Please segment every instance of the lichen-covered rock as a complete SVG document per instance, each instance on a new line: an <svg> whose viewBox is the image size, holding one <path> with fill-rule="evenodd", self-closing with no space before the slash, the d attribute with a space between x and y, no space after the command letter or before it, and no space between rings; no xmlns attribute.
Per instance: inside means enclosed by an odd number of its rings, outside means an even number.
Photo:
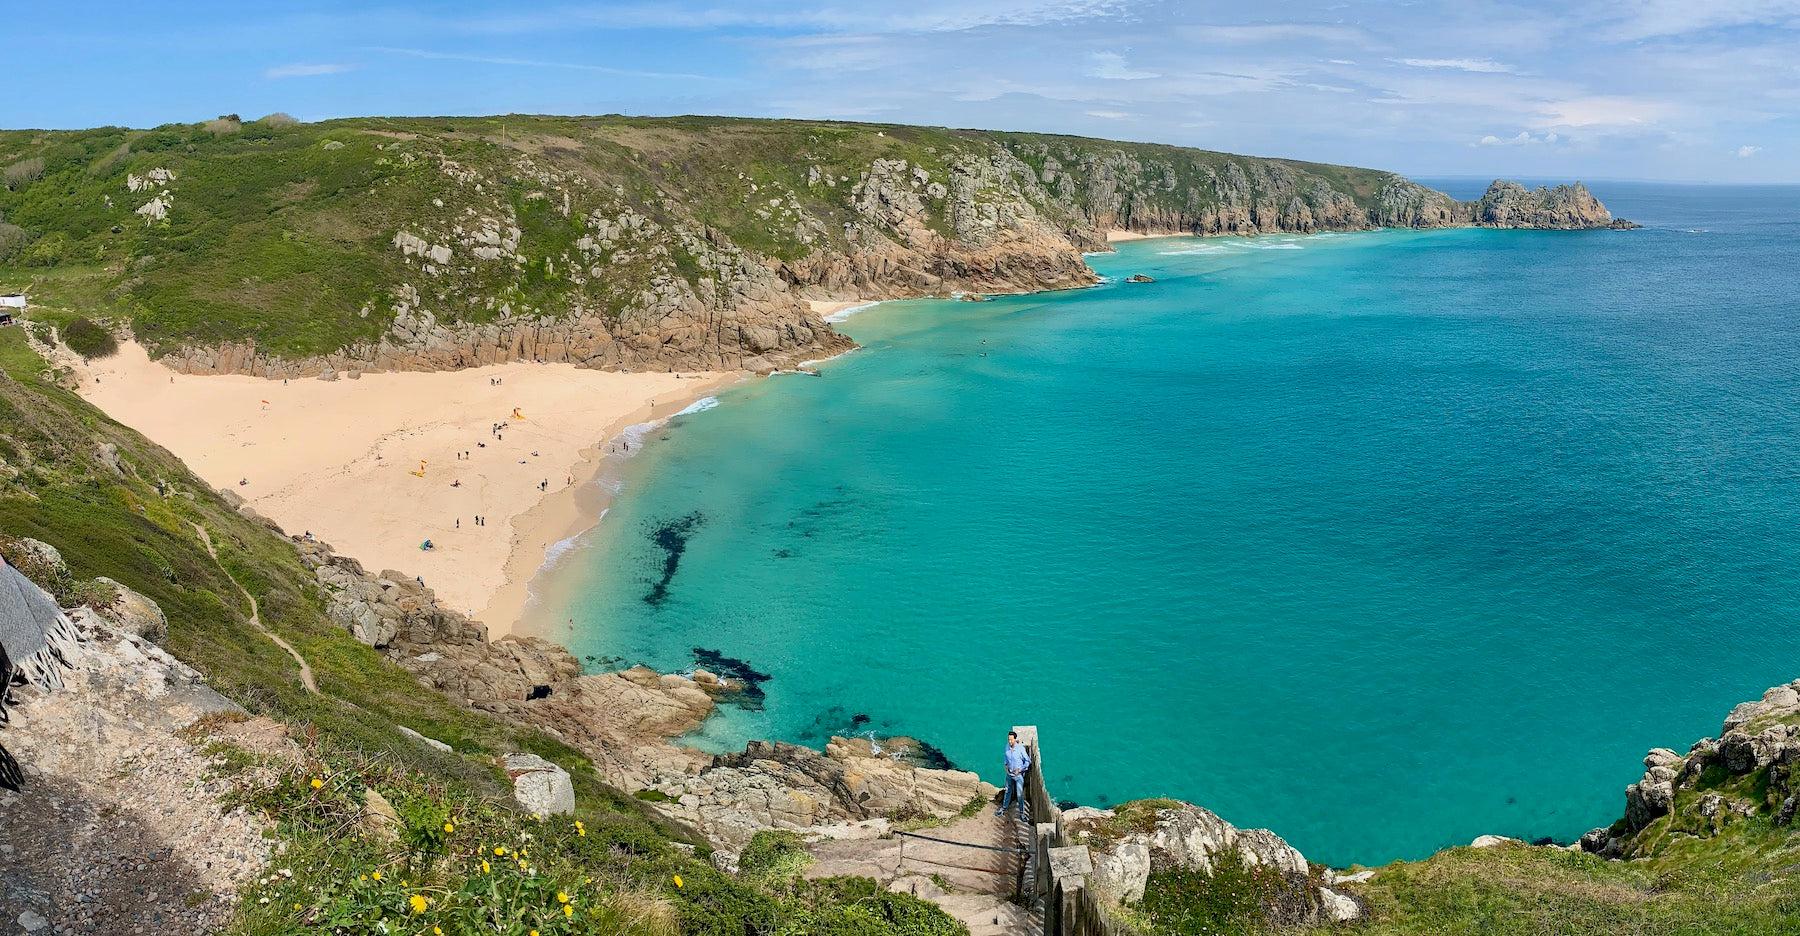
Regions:
<svg viewBox="0 0 1800 936"><path fill-rule="evenodd" d="M1796 764L1800 764L1800 681L1769 688L1760 700L1738 704L1724 720L1719 739L1706 738L1692 745L1684 757L1667 748L1654 749L1645 757L1645 774L1627 788L1624 820L1613 829L1596 829L1581 837L1580 848L1609 858L1633 857L1639 853L1638 834L1660 823L1668 823L1670 829L1688 835L1711 835L1735 820L1762 814L1778 824L1789 822L1800 809L1800 776L1796 776ZM1702 791L1701 796L1682 798L1682 791ZM1760 771L1765 773L1755 784L1745 780Z"/></svg>
<svg viewBox="0 0 1800 936"><path fill-rule="evenodd" d="M1115 901L1128 902L1142 899L1151 873L1181 869L1215 874L1220 860L1233 860L1274 871L1280 882L1272 897L1271 918L1293 923L1353 919L1362 912L1356 901L1317 884L1303 855L1271 831L1260 829L1240 830L1208 809L1174 801L1149 801L1122 806L1117 810L1072 809L1062 813L1062 827L1072 842L1089 846L1093 868L1088 881L1098 892ZM1122 820L1120 814L1130 810L1130 819Z"/></svg>
<svg viewBox="0 0 1800 936"><path fill-rule="evenodd" d="M535 754L508 754L501 757L501 764L513 782L515 800L527 811L534 815L543 816L573 814L575 799L570 775L561 767Z"/></svg>
<svg viewBox="0 0 1800 936"><path fill-rule="evenodd" d="M155 601L111 578L97 577L96 582L111 588L116 592L116 596L106 607L99 609L101 615L121 630L152 641L161 642L167 635L168 620L165 614Z"/></svg>
<svg viewBox="0 0 1800 936"><path fill-rule="evenodd" d="M716 757L703 769L690 774L664 774L653 787L676 801L666 808L674 817L690 822L723 847L738 849L759 829L803 829L880 818L949 818L978 797L990 799L999 791L970 772L919 767L875 752L865 738L832 738L824 753L785 743L753 742L741 753Z"/></svg>

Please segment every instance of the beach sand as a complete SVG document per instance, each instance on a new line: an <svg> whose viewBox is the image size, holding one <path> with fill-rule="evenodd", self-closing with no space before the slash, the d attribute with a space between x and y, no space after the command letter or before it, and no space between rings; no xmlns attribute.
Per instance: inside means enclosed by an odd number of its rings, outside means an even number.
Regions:
<svg viewBox="0 0 1800 936"><path fill-rule="evenodd" d="M601 466L604 444L631 425L665 418L740 378L737 374L606 373L563 364L503 364L451 372L367 374L360 379L274 381L245 376L178 375L152 362L141 345L125 342L116 356L95 362L80 376L82 395L112 417L171 450L208 483L237 493L292 535L308 531L374 572L390 568L422 578L446 607L470 611L496 637L512 632L528 599L527 584L545 560L545 548L593 524L606 504L597 485L588 484Z"/></svg>
<svg viewBox="0 0 1800 936"><path fill-rule="evenodd" d="M829 321L831 316L850 308L870 304L870 300L832 301L809 300L809 305L813 313L823 320Z"/></svg>
<svg viewBox="0 0 1800 936"><path fill-rule="evenodd" d="M1119 229L1112 229L1107 232L1106 239L1109 244L1122 242L1165 237L1194 236L1188 233L1183 232L1156 234L1149 234Z"/></svg>

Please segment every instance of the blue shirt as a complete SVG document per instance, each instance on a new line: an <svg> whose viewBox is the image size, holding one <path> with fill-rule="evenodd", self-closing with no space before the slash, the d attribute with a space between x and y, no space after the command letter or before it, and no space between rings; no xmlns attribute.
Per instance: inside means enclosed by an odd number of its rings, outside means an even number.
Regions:
<svg viewBox="0 0 1800 936"><path fill-rule="evenodd" d="M1005 751L1004 761L1008 773L1022 773L1030 768L1031 760L1024 743L1014 743L1008 745Z"/></svg>

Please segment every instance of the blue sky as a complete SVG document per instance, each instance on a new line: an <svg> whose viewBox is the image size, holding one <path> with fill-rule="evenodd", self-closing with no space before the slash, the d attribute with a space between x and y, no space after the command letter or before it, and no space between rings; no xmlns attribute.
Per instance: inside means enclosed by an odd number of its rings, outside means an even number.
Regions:
<svg viewBox="0 0 1800 936"><path fill-rule="evenodd" d="M15 4L8 14L0 127L142 126L283 111L305 120L364 115L687 113L869 120L1069 133L1390 168L1411 174L1800 182L1800 0L1571 0L1565 3L1361 2L1216 3L1121 0L912 0L906 3L667 0L653 3L316 2L255 4L235 2Z"/></svg>

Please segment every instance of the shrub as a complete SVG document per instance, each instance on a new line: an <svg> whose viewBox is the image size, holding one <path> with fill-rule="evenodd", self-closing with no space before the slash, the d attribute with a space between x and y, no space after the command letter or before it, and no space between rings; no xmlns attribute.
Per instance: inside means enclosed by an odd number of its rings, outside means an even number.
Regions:
<svg viewBox="0 0 1800 936"><path fill-rule="evenodd" d="M290 115L283 112L275 112L260 118L257 122L273 127L285 127L298 125L300 121Z"/></svg>
<svg viewBox="0 0 1800 936"><path fill-rule="evenodd" d="M88 359L105 358L117 352L118 348L116 338L106 329L83 316L70 322L62 331L63 339L70 349Z"/></svg>
<svg viewBox="0 0 1800 936"><path fill-rule="evenodd" d="M1158 933L1233 936L1255 932L1270 924L1292 924L1303 920L1306 895L1276 869L1247 862L1239 851L1232 849L1214 855L1212 872L1181 868L1153 873L1148 880L1144 896L1137 908Z"/></svg>
<svg viewBox="0 0 1800 936"><path fill-rule="evenodd" d="M14 163L0 170L0 184L4 184L7 189L13 190L42 177L46 164L42 157L31 157Z"/></svg>
<svg viewBox="0 0 1800 936"><path fill-rule="evenodd" d="M797 833L785 830L765 830L756 832L739 857L739 871L747 877L770 882L790 880L798 877L813 860Z"/></svg>

